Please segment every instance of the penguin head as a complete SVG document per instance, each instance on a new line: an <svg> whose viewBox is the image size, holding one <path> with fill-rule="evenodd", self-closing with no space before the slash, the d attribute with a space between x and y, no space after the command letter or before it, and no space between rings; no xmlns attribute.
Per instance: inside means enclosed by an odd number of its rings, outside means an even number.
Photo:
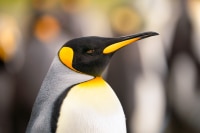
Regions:
<svg viewBox="0 0 200 133"><path fill-rule="evenodd" d="M121 48L138 40L152 36L157 35L158 35L158 33L152 32L145 32L143 33L135 34L133 35L114 38L96 37L94 36L78 38L71 40L62 46L58 53L59 58L62 63L66 66L74 71L87 74L94 76L100 76L103 71L109 62L110 59L115 52Z"/></svg>

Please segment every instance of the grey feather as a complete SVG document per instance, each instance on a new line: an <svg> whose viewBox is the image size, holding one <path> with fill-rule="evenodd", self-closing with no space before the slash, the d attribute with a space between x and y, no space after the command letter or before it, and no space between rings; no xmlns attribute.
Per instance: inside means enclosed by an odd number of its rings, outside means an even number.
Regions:
<svg viewBox="0 0 200 133"><path fill-rule="evenodd" d="M35 102L33 108L30 120L28 124L28 125L26 133L50 133L51 131L50 124L51 126L51 115L54 104L54 103L60 94L67 88L75 84L89 80L93 78L92 76L87 75L75 72L68 68L60 62L58 56L56 56L53 61L47 74L43 82Z"/></svg>

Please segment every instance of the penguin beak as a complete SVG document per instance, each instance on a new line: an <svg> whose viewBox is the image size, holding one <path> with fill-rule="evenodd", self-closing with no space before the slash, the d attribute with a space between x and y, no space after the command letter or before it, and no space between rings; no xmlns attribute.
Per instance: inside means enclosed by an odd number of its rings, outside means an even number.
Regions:
<svg viewBox="0 0 200 133"><path fill-rule="evenodd" d="M154 32L146 32L142 33L132 35L126 36L125 36L117 38L114 38L115 42L116 43L111 44L106 47L105 48L103 51L104 54L109 54L115 52L121 48L133 43L134 42L135 42L142 39L152 36L159 35L158 33Z"/></svg>

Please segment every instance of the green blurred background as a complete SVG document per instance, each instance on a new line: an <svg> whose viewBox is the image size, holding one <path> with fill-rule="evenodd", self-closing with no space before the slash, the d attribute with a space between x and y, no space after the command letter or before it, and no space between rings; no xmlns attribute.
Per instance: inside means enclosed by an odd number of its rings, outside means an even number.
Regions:
<svg viewBox="0 0 200 133"><path fill-rule="evenodd" d="M104 77L112 87L118 96L125 111L127 122L127 133L200 133L200 63L200 0L0 0L0 133L24 133L26 128L34 101L44 77L52 61L58 50L64 43L73 38L85 36L98 36L113 37L122 36L147 31L155 31L161 35L140 41L134 44L120 50L113 58L109 66L104 73Z"/></svg>

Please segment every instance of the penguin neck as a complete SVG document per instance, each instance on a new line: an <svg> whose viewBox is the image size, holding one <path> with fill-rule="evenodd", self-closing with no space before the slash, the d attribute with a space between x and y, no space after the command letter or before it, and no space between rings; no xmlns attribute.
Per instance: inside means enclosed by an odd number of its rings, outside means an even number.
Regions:
<svg viewBox="0 0 200 133"><path fill-rule="evenodd" d="M69 87L79 83L88 81L95 78L92 76L76 72L70 69L60 62L58 56L56 56L53 61L45 78L43 82L37 97L33 107L32 113L27 129L27 131L34 129L38 131L42 130L42 132L51 132L51 126L50 128L52 109L53 111L55 101L56 101L59 96L65 91L68 91L65 89L69 89ZM47 128L43 129L39 128L40 126L41 125Z"/></svg>
<svg viewBox="0 0 200 133"><path fill-rule="evenodd" d="M82 82L86 80L86 81L92 79L96 77L91 75L90 75L76 71L73 70L67 67L62 63L61 63L59 58L57 55L54 59L54 60L50 68L51 71L55 71L54 70L56 71L56 75L58 76L62 76L63 79L65 79L65 77L70 77L70 79L66 78L69 80L74 81L78 80L78 82Z"/></svg>

